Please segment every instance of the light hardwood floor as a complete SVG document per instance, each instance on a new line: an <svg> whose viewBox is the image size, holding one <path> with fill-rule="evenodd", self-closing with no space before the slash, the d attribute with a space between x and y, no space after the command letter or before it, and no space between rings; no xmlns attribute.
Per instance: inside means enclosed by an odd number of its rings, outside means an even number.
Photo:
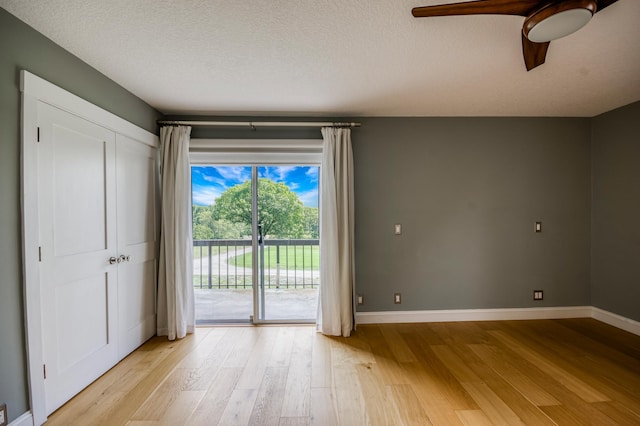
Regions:
<svg viewBox="0 0 640 426"><path fill-rule="evenodd" d="M640 425L640 338L591 319L375 325L361 325L352 338L331 338L316 333L313 327L303 326L224 327L198 328L195 334L180 341L170 342L163 338L153 338L51 416L47 425L152 425L157 424L180 425L387 425L540 425L607 424Z"/></svg>

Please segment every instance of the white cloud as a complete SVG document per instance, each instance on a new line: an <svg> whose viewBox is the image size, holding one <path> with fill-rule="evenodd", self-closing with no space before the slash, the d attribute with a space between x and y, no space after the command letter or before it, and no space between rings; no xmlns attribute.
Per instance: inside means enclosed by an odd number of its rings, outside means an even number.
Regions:
<svg viewBox="0 0 640 426"><path fill-rule="evenodd" d="M318 207L318 189L316 188L305 192L301 192L297 193L297 194L299 198L305 206L310 207Z"/></svg>
<svg viewBox="0 0 640 426"><path fill-rule="evenodd" d="M319 171L319 167L309 167L305 173L307 177L309 177L311 182L316 182L318 181Z"/></svg>
<svg viewBox="0 0 640 426"><path fill-rule="evenodd" d="M277 182L281 182L285 181L287 176L298 168L297 166L271 166L265 168L265 177L266 177Z"/></svg>
<svg viewBox="0 0 640 426"><path fill-rule="evenodd" d="M251 170L252 169L240 166L235 167L229 166L223 167L216 167L216 169L223 179L229 181L229 180L241 183L247 180L251 180Z"/></svg>
<svg viewBox="0 0 640 426"><path fill-rule="evenodd" d="M203 205L208 206L214 204L215 199L221 195L222 191L218 188L210 186L193 186L192 193L192 204Z"/></svg>

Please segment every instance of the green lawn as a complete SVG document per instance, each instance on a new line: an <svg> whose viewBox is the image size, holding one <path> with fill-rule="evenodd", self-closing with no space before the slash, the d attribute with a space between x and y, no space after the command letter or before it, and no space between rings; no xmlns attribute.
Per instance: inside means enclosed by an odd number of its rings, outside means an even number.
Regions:
<svg viewBox="0 0 640 426"><path fill-rule="evenodd" d="M280 265L281 269L314 270L319 270L320 255L318 246L280 246ZM277 266L277 252L278 247L274 246L267 246L264 250L264 261L267 269L275 269ZM250 267L252 260L252 253L248 253L235 257L230 257L229 262L230 265L245 266Z"/></svg>

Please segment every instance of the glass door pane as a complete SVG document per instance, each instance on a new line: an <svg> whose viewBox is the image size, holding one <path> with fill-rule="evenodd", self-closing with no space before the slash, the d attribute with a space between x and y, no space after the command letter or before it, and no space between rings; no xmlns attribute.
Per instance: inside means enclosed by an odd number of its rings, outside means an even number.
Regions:
<svg viewBox="0 0 640 426"><path fill-rule="evenodd" d="M318 166L192 166L193 227L194 251L193 277L196 299L196 319L199 324L222 322L305 322L314 322L316 317L320 262L318 216Z"/></svg>
<svg viewBox="0 0 640 426"><path fill-rule="evenodd" d="M253 314L253 273L251 256L252 246L252 166L192 166L193 241L193 278L196 301L196 321L200 324L216 322L249 322Z"/></svg>
<svg viewBox="0 0 640 426"><path fill-rule="evenodd" d="M263 321L273 321L314 322L316 317L318 289L320 283L319 266L320 257L318 227L318 188L319 166L261 166L257 168L258 182L257 188L258 224L258 320Z"/></svg>

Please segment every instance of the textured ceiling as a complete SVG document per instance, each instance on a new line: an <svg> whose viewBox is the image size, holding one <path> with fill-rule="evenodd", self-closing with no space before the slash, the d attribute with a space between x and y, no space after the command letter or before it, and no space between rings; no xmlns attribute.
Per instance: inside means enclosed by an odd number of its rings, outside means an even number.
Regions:
<svg viewBox="0 0 640 426"><path fill-rule="evenodd" d="M640 99L640 0L621 0L595 16L587 26L566 38L552 42L545 64L527 73L522 59L520 35L523 18L512 16L472 16L413 19L411 7L452 2L445 0L355 0L345 1L291 0L287 1L157 0L0 0L0 6L164 113L392 116L593 116Z"/></svg>

